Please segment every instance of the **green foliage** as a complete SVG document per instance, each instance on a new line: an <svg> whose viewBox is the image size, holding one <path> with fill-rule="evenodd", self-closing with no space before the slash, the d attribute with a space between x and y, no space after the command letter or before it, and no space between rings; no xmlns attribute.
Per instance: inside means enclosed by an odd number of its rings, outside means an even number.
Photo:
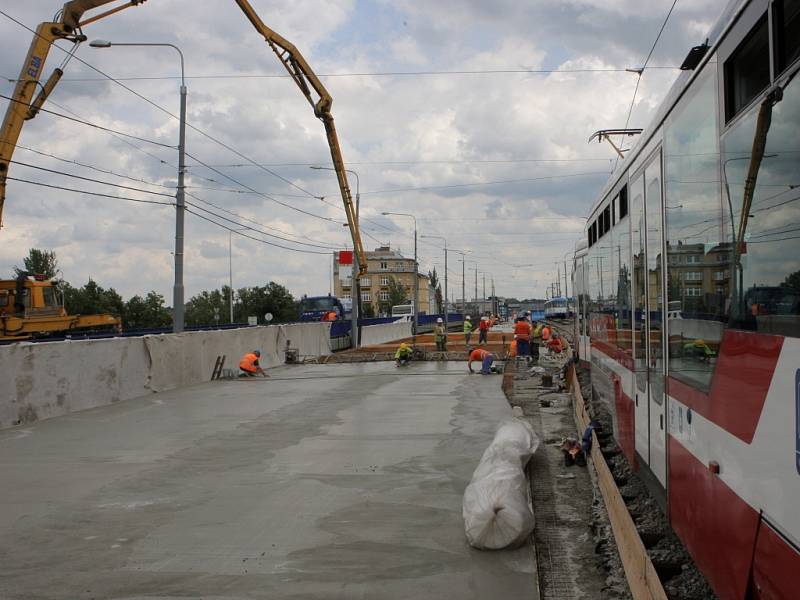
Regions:
<svg viewBox="0 0 800 600"><path fill-rule="evenodd" d="M188 325L206 325L215 323L215 308L219 317L219 323L228 323L230 320L230 288L226 285L220 290L204 291L191 298L186 304L185 309L185 320Z"/></svg>
<svg viewBox="0 0 800 600"><path fill-rule="evenodd" d="M361 318L372 318L376 316L374 307L371 302L362 302L360 307L361 309Z"/></svg>
<svg viewBox="0 0 800 600"><path fill-rule="evenodd" d="M786 277L784 281L781 285L784 287L789 288L796 291L800 291L800 270L799 270L792 273Z"/></svg>
<svg viewBox="0 0 800 600"><path fill-rule="evenodd" d="M107 313L124 316L125 304L122 298L113 288L105 289L91 279L82 287L76 288L65 282L61 286L64 296L64 304L68 314L85 315Z"/></svg>
<svg viewBox="0 0 800 600"><path fill-rule="evenodd" d="M24 268L14 266L14 278L18 277L21 273L26 272L33 274L42 274L49 279L55 278L58 271L58 263L55 251L51 251L33 248L31 248L27 257L23 259Z"/></svg>
<svg viewBox="0 0 800 600"><path fill-rule="evenodd" d="M293 321L298 318L296 302L287 288L274 282L270 282L265 286L257 286L250 288L240 288L237 293L238 301L234 305L234 316L236 322L246 322L248 316L256 316L261 324L266 313L271 313L273 317L273 323Z"/></svg>
<svg viewBox="0 0 800 600"><path fill-rule="evenodd" d="M443 303L443 299L442 290L435 266L433 270L428 272L429 282L430 280L430 286L434 289L436 310L437 314L442 314Z"/></svg>
<svg viewBox="0 0 800 600"><path fill-rule="evenodd" d="M125 304L123 315L123 326L129 329L166 327L172 323L172 317L170 311L164 306L164 297L154 291L151 291L143 298L137 295L128 300Z"/></svg>
<svg viewBox="0 0 800 600"><path fill-rule="evenodd" d="M388 278L388 292L389 298L387 302L390 311L393 306L409 304L410 300L406 290L402 283L390 275Z"/></svg>

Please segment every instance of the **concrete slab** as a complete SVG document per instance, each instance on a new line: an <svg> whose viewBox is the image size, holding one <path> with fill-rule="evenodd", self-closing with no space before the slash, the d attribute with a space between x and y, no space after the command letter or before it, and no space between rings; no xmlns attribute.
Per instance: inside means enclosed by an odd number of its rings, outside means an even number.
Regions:
<svg viewBox="0 0 800 600"><path fill-rule="evenodd" d="M218 382L112 405L0 432L0 597L13 599L260 598L536 598L536 578L532 547L489 553L471 549L464 539L461 496L499 421L511 414L497 377L468 376L463 363L418 363L399 370L389 363L343 365L310 365L273 369L271 379Z"/></svg>

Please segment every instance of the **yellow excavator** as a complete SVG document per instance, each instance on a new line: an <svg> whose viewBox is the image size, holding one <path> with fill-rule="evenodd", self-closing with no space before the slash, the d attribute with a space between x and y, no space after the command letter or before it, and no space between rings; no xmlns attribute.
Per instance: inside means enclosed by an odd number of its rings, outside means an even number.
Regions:
<svg viewBox="0 0 800 600"><path fill-rule="evenodd" d="M140 5L146 0L130 0L84 20L84 13L117 0L72 0L65 3L52 22L43 22L37 28L17 82L0 130L0 224L1 228L8 173L14 151L25 121L35 117L63 74L63 68L56 68L42 86L40 79L49 51L54 41L63 40L72 42L74 46L64 62L64 67L79 45L87 39L82 32L82 27L130 7ZM331 111L332 97L294 45L264 24L247 0L234 0L247 18L275 53L314 110L314 115L323 122L355 252L358 256L359 272L355 277L359 278L366 273L367 262L360 234L359 225ZM44 295L55 298L55 290L50 282L29 281L26 277L22 284L17 280L0 281L0 303L3 299L2 290L6 290L9 312L2 312L3 328L0 341L10 332L19 339L30 336L40 331L61 331L79 327L96 326L80 324L94 320L116 319L107 315L71 317L60 307L48 306ZM56 315L34 314L33 310L52 310L59 307L62 314ZM30 307L18 301L24 294L29 289ZM52 294L43 292L50 287ZM10 301L13 292L15 300Z"/></svg>
<svg viewBox="0 0 800 600"><path fill-rule="evenodd" d="M23 272L14 280L0 280L0 342L16 341L79 329L92 329L112 327L120 332L122 323L119 317L107 314L87 315L68 315L53 282L42 275Z"/></svg>

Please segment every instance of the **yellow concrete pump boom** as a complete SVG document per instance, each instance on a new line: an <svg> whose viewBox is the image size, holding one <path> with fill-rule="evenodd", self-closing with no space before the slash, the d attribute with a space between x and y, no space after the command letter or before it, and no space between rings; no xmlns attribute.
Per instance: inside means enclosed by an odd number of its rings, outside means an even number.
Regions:
<svg viewBox="0 0 800 600"><path fill-rule="evenodd" d="M83 12L114 1L110 0L73 0L65 4L60 14L60 20L41 23L37 29L0 130L0 228L2 224L2 213L8 168L24 122L34 117L63 74L63 69L57 68L43 86L37 98L31 101L51 45L54 41L62 39L71 41L77 45L87 39L81 32L82 26L124 9L141 3L146 0L132 0L82 22ZM332 97L294 45L264 24L247 0L234 0L257 31L261 34L280 60L313 108L315 114L324 124L332 158L360 271L357 277L367 272L367 262L360 234L358 219L353 203L333 117L331 113ZM318 97L315 101L314 92Z"/></svg>
<svg viewBox="0 0 800 600"><path fill-rule="evenodd" d="M315 114L324 124L334 167L337 177L355 252L358 258L359 269L358 278L367 272L367 261L360 234L358 219L354 207L333 117L331 113L332 97L301 54L294 45L264 24L247 0L235 0L252 24L270 46L314 109ZM312 93L312 88L319 98L315 101Z"/></svg>
<svg viewBox="0 0 800 600"><path fill-rule="evenodd" d="M0 227L2 227L2 214L5 197L6 181L9 165L25 120L33 119L63 74L62 68L56 68L42 87L36 99L32 101L33 95L40 83L41 74L52 44L59 39L73 42L76 46L87 39L81 32L81 26L88 24L132 6L140 4L146 0L132 0L82 22L81 18L86 11L110 3L115 0L73 0L65 3L60 13L53 22L43 22L37 28L17 82L0 130ZM68 62L71 52L64 63Z"/></svg>

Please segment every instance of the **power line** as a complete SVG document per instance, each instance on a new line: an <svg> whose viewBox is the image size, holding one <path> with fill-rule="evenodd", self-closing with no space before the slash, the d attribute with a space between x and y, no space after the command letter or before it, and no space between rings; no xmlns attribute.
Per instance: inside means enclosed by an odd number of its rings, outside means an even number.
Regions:
<svg viewBox="0 0 800 600"><path fill-rule="evenodd" d="M186 208L186 212L211 223L217 226L227 230L232 233L248 239L268 245L275 246L288 250L296 252L311 254L327 255L331 252L324 252L289 248L260 239L247 234L242 231L225 225L205 216Z"/></svg>
<svg viewBox="0 0 800 600"><path fill-rule="evenodd" d="M133 191L167 197L173 197L173 194L171 194L127 186L104 181L92 178L89 178L65 172L34 165L18 161L12 160L11 163L39 170L50 173L69 177L89 182L96 183Z"/></svg>
<svg viewBox="0 0 800 600"><path fill-rule="evenodd" d="M420 191L438 189L447 189L507 184L566 178L571 178L585 176L601 175L608 176L608 171L600 172L589 172L569 174L543 176L541 177L504 180L459 184L453 184L434 186L425 186L409 188L399 188L368 191L361 192L361 195L381 194L405 192L412 191Z"/></svg>
<svg viewBox="0 0 800 600"><path fill-rule="evenodd" d="M636 84L626 120L625 127L626 130L629 126L630 120L643 73L648 68L647 65L669 20L678 0L674 0L649 51L641 69L638 73ZM620 139L624 140L624 136ZM617 164L615 160L615 166Z"/></svg>
<svg viewBox="0 0 800 600"><path fill-rule="evenodd" d="M175 149L176 147L153 140L148 139L116 130L87 121L41 107L37 111L49 114L74 122L100 130L112 133L116 135L122 136L166 148ZM27 108L30 106L26 103L6 95L0 94L0 98L8 100L15 103L21 104Z"/></svg>
<svg viewBox="0 0 800 600"><path fill-rule="evenodd" d="M139 93L123 83L93 65L54 43L52 45L97 73L101 75L106 79L115 83L127 91L174 119L179 120L177 116L154 101ZM259 164L247 156L190 123L186 122L186 126L210 140L250 163L257 165ZM259 168L312 197L318 197L300 186L265 167L261 166ZM37 36L44 39L38 32L1 10L0 14Z"/></svg>
<svg viewBox="0 0 800 600"><path fill-rule="evenodd" d="M402 77L417 76L452 75L482 75L505 74L554 74L563 73L574 74L597 73L614 73L631 72L631 68L611 68L602 68L510 69L441 70L398 71L357 72L347 73L318 73L317 77L339 78L348 77L369 77L398 76ZM186 76L185 79L207 80L224 79L289 79L291 75L283 73L267 73L265 74L221 74ZM172 80L181 79L177 76L133 76L131 77L118 77L117 81L147 81ZM61 81L72 82L87 82L104 81L104 78L65 78ZM668 66L655 66L650 69L677 70L680 67Z"/></svg>
<svg viewBox="0 0 800 600"><path fill-rule="evenodd" d="M451 159L417 160L371 161L348 161L347 166L384 165L415 165L438 164L506 164L529 163L559 163L582 162L605 162L610 163L614 159L603 158L548 159L544 158L521 158L519 159L463 159L459 160ZM307 167L320 165L333 166L326 160L306 163L260 163L264 166L273 167ZM234 168L251 167L255 165L243 163L234 163L230 164L224 164L210 165L219 168Z"/></svg>
<svg viewBox="0 0 800 600"><path fill-rule="evenodd" d="M262 235L266 235L272 237L277 237L254 228L233 220L202 207L196 204L187 202L186 204L194 207L219 219L248 230L256 232ZM333 248L326 248L326 252L293 248L265 240L259 240L271 246L281 248L287 250L306 253L317 254L328 254ZM295 243L302 243L300 242L294 242L291 240L286 240ZM202 216L197 213L192 213L198 216ZM325 248L322 246L315 246L321 248ZM313 246L312 244L304 244L306 245ZM215 224L222 225L216 222L215 222Z"/></svg>
<svg viewBox="0 0 800 600"><path fill-rule="evenodd" d="M276 228L254 220L244 216L201 198L191 193L185 194L198 201L208 205L240 219L260 226L270 230L278 231L287 235L293 235ZM320 248L337 249L341 248L341 244L332 245L330 244L322 245L304 242L282 237L277 235L264 232L259 233L288 242ZM201 207L197 206L202 210L206 210Z"/></svg>
<svg viewBox="0 0 800 600"><path fill-rule="evenodd" d="M61 186L32 181L14 177L6 177L7 180L60 190L113 199L140 203L161 205L168 206L175 206L175 202L166 202L162 201L148 200L116 196L97 192L93 192Z"/></svg>

